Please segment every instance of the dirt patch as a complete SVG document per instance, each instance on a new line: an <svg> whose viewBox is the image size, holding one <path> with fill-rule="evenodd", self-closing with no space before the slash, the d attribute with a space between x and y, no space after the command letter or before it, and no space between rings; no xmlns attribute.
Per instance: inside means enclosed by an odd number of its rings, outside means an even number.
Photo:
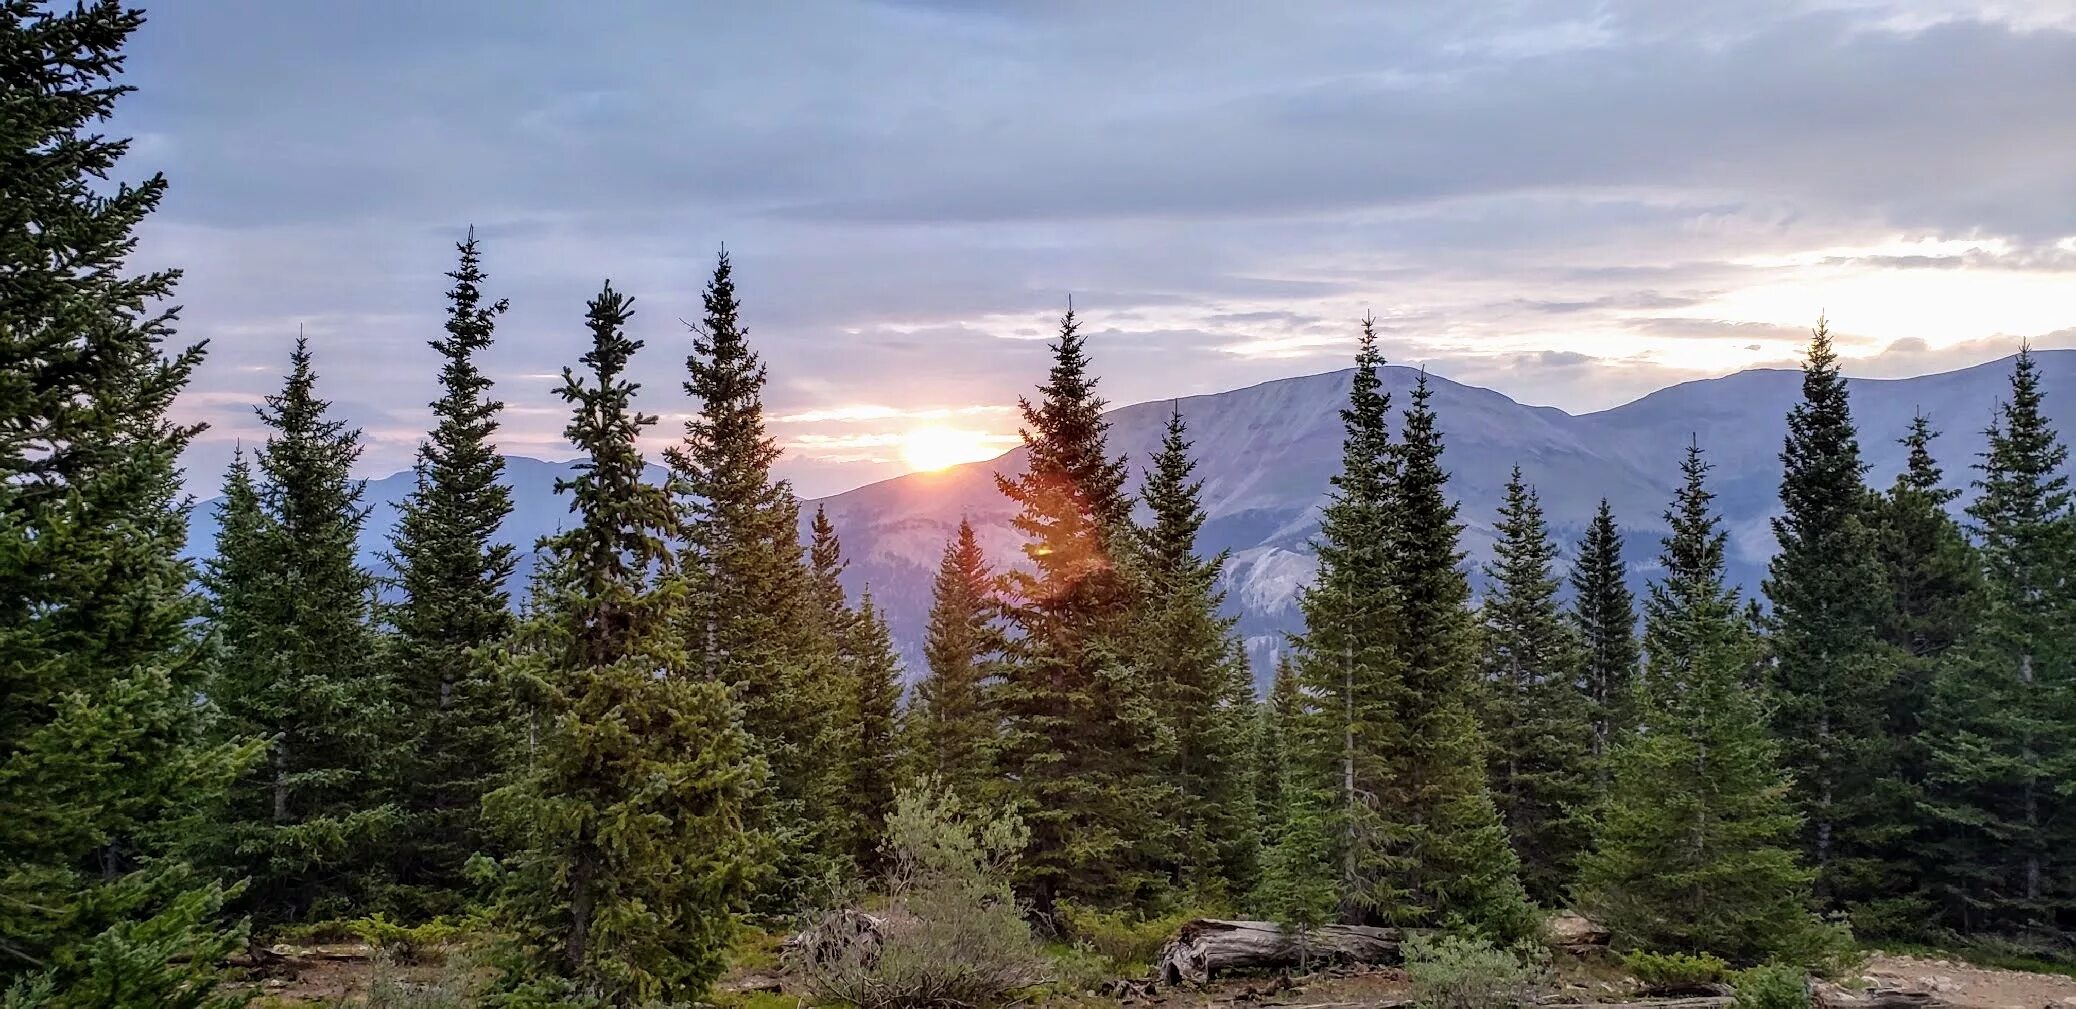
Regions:
<svg viewBox="0 0 2076 1009"><path fill-rule="evenodd" d="M1289 981L1270 977L1220 978L1201 990L1185 987L1166 989L1153 999L1122 999L1122 1006L1154 1009L1258 1009L1301 1009L1305 1007L1348 1009L1357 1006L1390 1006L1404 1003L1410 993L1404 972L1392 969L1373 969L1329 975L1313 975Z"/></svg>
<svg viewBox="0 0 2076 1009"><path fill-rule="evenodd" d="M245 966L246 978L229 987L255 994L261 1007L360 1004L380 980L396 990L433 991L457 987L457 980L473 975L472 967L438 962L419 964L379 963L369 947L359 944L331 944L300 947L276 946L255 965Z"/></svg>
<svg viewBox="0 0 2076 1009"><path fill-rule="evenodd" d="M1959 961L1877 953L1857 973L1876 987L1927 992L1938 1000L1969 1009L2076 1009L2076 977L1976 967Z"/></svg>

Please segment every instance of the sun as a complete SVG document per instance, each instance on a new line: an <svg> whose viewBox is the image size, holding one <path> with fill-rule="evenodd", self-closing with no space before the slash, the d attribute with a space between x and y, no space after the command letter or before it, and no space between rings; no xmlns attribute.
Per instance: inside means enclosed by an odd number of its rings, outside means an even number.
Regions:
<svg viewBox="0 0 2076 1009"><path fill-rule="evenodd" d="M900 449L905 462L915 470L924 471L940 470L957 464L985 460L999 454L1000 448L995 445L996 438L984 432L964 429L932 426L912 430L903 436Z"/></svg>

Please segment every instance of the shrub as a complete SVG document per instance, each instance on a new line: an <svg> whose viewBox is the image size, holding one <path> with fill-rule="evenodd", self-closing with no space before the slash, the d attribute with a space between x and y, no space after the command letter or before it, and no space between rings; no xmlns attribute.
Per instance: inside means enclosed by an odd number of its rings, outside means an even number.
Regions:
<svg viewBox="0 0 2076 1009"><path fill-rule="evenodd" d="M1810 1009L1813 1003L1806 972L1801 966L1773 963L1740 971L1734 977L1736 1009Z"/></svg>
<svg viewBox="0 0 2076 1009"><path fill-rule="evenodd" d="M1721 983L1727 975L1729 968L1725 961L1711 954L1663 953L1640 950L1629 953L1625 960L1625 966L1638 980L1650 987L1666 987Z"/></svg>
<svg viewBox="0 0 2076 1009"><path fill-rule="evenodd" d="M1220 913L1203 909L1189 908L1151 917L1132 911L1104 912L1068 901L1061 901L1056 909L1068 940L1106 960L1113 976L1139 974L1148 969L1166 943L1184 923L1199 917L1219 917Z"/></svg>
<svg viewBox="0 0 2076 1009"><path fill-rule="evenodd" d="M1501 1009L1527 1003L1546 972L1540 955L1529 950L1504 950L1483 939L1444 935L1418 934L1409 936L1401 946L1406 971L1410 977L1415 1001L1425 1009Z"/></svg>
<svg viewBox="0 0 2076 1009"><path fill-rule="evenodd" d="M413 980L397 968L403 964L391 953L379 947L373 959L366 1005L368 1009L467 1009L479 1005L485 987L485 976L481 963L472 957L463 955L450 956L440 970L423 980Z"/></svg>
<svg viewBox="0 0 2076 1009"><path fill-rule="evenodd" d="M1827 977L1841 976L1857 966L1864 955L1854 937L1847 921L1842 917L1819 917L1812 914L1803 927L1783 932L1765 962L1802 967L1808 972Z"/></svg>
<svg viewBox="0 0 2076 1009"><path fill-rule="evenodd" d="M374 953L387 956L395 964L416 964L422 962L428 950L458 942L468 936L466 925L444 917L437 917L420 925L408 926L389 921L381 912L373 915L345 922L344 929L359 940L369 945Z"/></svg>
<svg viewBox="0 0 2076 1009"><path fill-rule="evenodd" d="M930 778L897 793L894 811L888 817L885 848L890 864L887 911L872 916L846 906L818 916L788 950L787 960L816 1000L841 1002L867 1009L912 1009L950 1005L979 1006L999 1002L1043 979L1037 944L1010 891L1010 872L1030 836L1020 819L1010 812L992 816L966 807L956 795Z"/></svg>

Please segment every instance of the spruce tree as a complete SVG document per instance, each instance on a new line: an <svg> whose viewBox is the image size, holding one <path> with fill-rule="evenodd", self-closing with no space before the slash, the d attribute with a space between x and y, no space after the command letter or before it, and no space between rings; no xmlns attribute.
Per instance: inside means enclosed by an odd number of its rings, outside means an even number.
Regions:
<svg viewBox="0 0 2076 1009"><path fill-rule="evenodd" d="M200 347L168 352L175 314L161 308L178 275L129 269L135 230L164 197L165 179L113 183L129 143L95 131L130 87L118 84L124 43L144 19L110 1L56 9L27 0L0 1L0 278L0 576L0 1003L84 1008L119 1004L186 1007L235 1003L215 994L217 963L239 940L218 915L226 893L175 858L175 843L216 808L228 779L258 756L252 743L207 741L203 657L193 627L192 568L181 559L188 505L180 489L178 457L198 429L168 422L167 411L200 359Z"/></svg>
<svg viewBox="0 0 2076 1009"><path fill-rule="evenodd" d="M1256 704L1251 765L1253 770L1252 787L1262 846L1264 850L1275 841L1286 811L1285 796L1293 783L1297 722L1303 709L1303 699L1295 668L1286 654L1276 664L1269 693Z"/></svg>
<svg viewBox="0 0 2076 1009"><path fill-rule="evenodd" d="M1931 441L1938 436L1921 413L1900 443L1908 449L1905 469L1874 506L1878 534L1876 542L1893 605L1887 609L1881 635L1887 643L1919 659L1945 655L1975 624L1979 614L1980 567L1971 543L1947 508L1961 492L1945 485L1944 473L1931 452ZM1901 694L1922 696L1923 690L1892 682Z"/></svg>
<svg viewBox="0 0 2076 1009"><path fill-rule="evenodd" d="M860 615L850 606L841 578L849 563L843 556L840 540L824 507L818 504L810 525L810 542L808 550L810 580L809 597L812 615L832 647L840 647L852 632Z"/></svg>
<svg viewBox="0 0 2076 1009"><path fill-rule="evenodd" d="M1798 864L1795 816L1761 696L1746 683L1752 643L1738 609L1736 591L1724 584L1724 546L1700 448L1691 446L1682 465L1683 482L1666 517L1671 529L1660 558L1664 574L1651 587L1646 606L1645 671L1636 688L1640 730L1617 741L1609 796L1599 809L1593 850L1580 861L1579 904L1626 946L1672 951L1704 951L1742 962L1807 954L1815 947L1809 888L1814 873Z"/></svg>
<svg viewBox="0 0 2076 1009"><path fill-rule="evenodd" d="M442 358L441 397L432 403L437 424L417 452L414 489L401 505L390 557L404 598L388 614L394 633L391 657L403 743L392 786L406 820L397 869L406 913L441 913L457 909L463 892L462 864L486 842L479 821L482 796L499 783L516 746L516 711L485 649L508 635L514 626L506 584L517 562L512 546L498 541L499 527L512 509L510 491L502 482L504 464L493 443L502 404L489 398L491 383L475 360L491 343L496 319L507 308L504 301L485 302L478 245L472 229L458 250L444 335L429 342Z"/></svg>
<svg viewBox="0 0 2076 1009"><path fill-rule="evenodd" d="M1621 536L1608 501L1604 497L1582 540L1569 578L1573 594L1570 616L1583 650L1583 677L1591 719L1590 757L1594 772L1596 798L1605 796L1609 781L1607 758L1615 744L1634 730L1638 718L1632 703L1640 661L1634 599L1626 583L1627 568L1622 555Z"/></svg>
<svg viewBox="0 0 2076 1009"><path fill-rule="evenodd" d="M1396 826L1384 802L1396 773L1395 756L1403 751L1406 726L1396 714L1408 704L1396 649L1399 625L1388 547L1393 460L1388 435L1389 394L1383 390L1374 321L1364 318L1347 407L1340 412L1345 430L1340 471L1335 475L1314 547L1319 563L1314 581L1298 596L1305 629L1292 639L1296 682L1307 699L1291 743L1283 821L1308 817L1321 833L1324 847L1301 843L1273 854L1264 874L1297 872L1292 867L1274 868L1275 860L1324 859L1313 871L1331 872L1338 916L1355 921L1401 904L1405 858L1393 850Z"/></svg>
<svg viewBox="0 0 2076 1009"><path fill-rule="evenodd" d="M379 770L390 756L388 726L394 717L373 620L374 580L355 560L366 513L363 484L349 474L361 451L359 432L331 415L331 404L317 395L313 358L306 340L296 340L282 392L268 396L258 415L271 432L257 456L257 523L242 516L219 531L218 566L211 571L212 619L223 635L210 694L223 713L228 736L268 739L267 760L236 780L221 830L199 837L229 874L250 879L245 902L263 921L294 921L368 910L389 880L377 854L394 837L399 811L382 796ZM246 476L234 470L228 489L236 495Z"/></svg>
<svg viewBox="0 0 2076 1009"><path fill-rule="evenodd" d="M882 867L881 851L887 817L893 806L899 753L897 731L901 686L900 667L885 618L867 591L862 598L843 650L850 694L844 705L843 730L846 737L842 756L846 780L841 805L848 818L852 861L869 875Z"/></svg>
<svg viewBox="0 0 2076 1009"><path fill-rule="evenodd" d="M1879 631L1893 666L1884 697L1885 731L1896 771L1882 787L1904 827L1887 839L1886 860L1896 868L1895 881L1883 898L1854 908L1855 932L1891 936L1917 936L1936 918L1928 887L1940 871L1937 858L1938 819L1924 815L1932 724L1928 716L1936 672L1978 617L1981 573L1975 552L1957 521L1946 510L1959 491L1945 486L1943 474L1929 448L1936 433L1921 414L1901 442L1908 450L1906 466L1885 494L1870 497L1876 552L1889 592Z"/></svg>
<svg viewBox="0 0 2076 1009"><path fill-rule="evenodd" d="M1884 724L1885 679L1893 669L1876 635L1885 604L1881 570L1866 515L1868 495L1847 389L1824 321L1813 332L1802 374L1802 400L1788 412L1780 491L1783 513L1771 521L1778 545L1764 589L1772 605L1769 639L1777 731L1787 765L1796 769L1795 794L1821 899L1849 907L1892 891L1898 883L1882 856L1888 840L1903 828L1896 803L1883 799L1881 785L1895 770Z"/></svg>
<svg viewBox="0 0 2076 1009"><path fill-rule="evenodd" d="M1511 474L1500 511L1493 562L1484 568L1492 592L1482 605L1482 668L1489 699L1486 721L1493 795L1520 861L1523 885L1535 900L1546 905L1561 903L1589 829L1582 816L1594 793L1591 745L1593 716L1582 678L1582 649L1557 607L1556 553L1534 488L1526 484L1517 465Z"/></svg>
<svg viewBox="0 0 2076 1009"><path fill-rule="evenodd" d="M1308 714L1295 663L1287 655L1279 658L1268 696L1258 702L1254 735L1253 794L1260 834L1258 869L1252 889L1245 895L1244 908L1254 916L1274 921L1298 937L1301 970L1308 962L1307 932L1334 919L1341 902L1329 828L1329 811L1337 809L1337 798L1321 792L1321 778L1305 765L1302 733Z"/></svg>
<svg viewBox="0 0 2076 1009"><path fill-rule="evenodd" d="M1015 633L994 700L1003 729L998 759L1032 834L1032 856L1020 863L1021 883L1042 910L1063 896L1107 905L1146 901L1159 887L1158 861L1172 848L1168 830L1159 821L1165 788L1157 779L1157 714L1128 648L1135 594L1125 461L1108 455L1103 407L1072 310L1062 320L1052 366L1037 403L1021 399L1028 467L1014 478L997 474L998 489L1019 507L1012 524L1027 539L1023 550L1032 567L1003 573L999 590Z"/></svg>
<svg viewBox="0 0 2076 1009"><path fill-rule="evenodd" d="M770 767L772 786L756 814L779 843L779 888L767 902L780 907L798 896L783 885L817 879L848 852L837 802L836 727L831 720L844 696L840 658L812 609L810 576L798 537L798 504L791 487L771 474L781 451L766 429L761 398L767 370L748 343L729 258L724 250L704 291L704 317L694 330L684 389L697 407L685 422L682 441L666 450L679 518L680 574L689 596L680 628L705 675L735 688L752 744Z"/></svg>
<svg viewBox="0 0 2076 1009"><path fill-rule="evenodd" d="M933 602L924 638L925 676L918 683L904 722L909 776L933 776L962 800L979 801L991 788L996 732L987 690L1004 644L994 618L993 577L969 522L962 518L957 532L946 544L933 587Z"/></svg>
<svg viewBox="0 0 2076 1009"><path fill-rule="evenodd" d="M1169 818L1182 835L1173 860L1177 883L1212 897L1245 892L1252 880L1257 832L1245 763L1254 709L1251 672L1233 628L1236 618L1219 615L1225 597L1217 582L1228 555L1200 559L1196 540L1206 518L1179 404L1173 410L1141 491L1152 520L1139 535L1145 597L1136 650L1165 718L1165 779L1175 786L1175 803Z"/></svg>
<svg viewBox="0 0 2076 1009"><path fill-rule="evenodd" d="M751 752L728 688L684 651L677 611L683 584L667 577L676 520L667 490L645 482L637 438L657 418L637 412L625 368L641 344L624 334L632 303L607 285L587 308L593 346L583 358L589 381L566 368L559 394L574 410L566 435L582 454L573 477L558 481L557 492L569 494L576 525L544 542L547 560L535 607L505 670L543 710L541 736L521 777L488 796L485 812L514 840L496 912L525 950L505 981L524 1004L644 1005L700 998L725 966L738 905L761 852L742 822L764 768Z"/></svg>
<svg viewBox="0 0 2076 1009"><path fill-rule="evenodd" d="M1458 505L1446 497L1447 474L1442 467L1443 439L1431 404L1432 389L1423 371L1412 393L1397 446L1396 480L1391 486L1390 561L1400 629L1398 649L1405 704L1395 715L1403 727L1403 751L1396 755L1399 770L1386 787L1408 868L1402 877L1404 898L1389 914L1403 924L1463 924L1505 938L1525 937L1535 928L1518 875L1518 862L1487 786L1485 743L1475 717L1475 634L1459 542Z"/></svg>
<svg viewBox="0 0 2076 1009"><path fill-rule="evenodd" d="M2067 573L2076 557L2064 447L2044 414L2038 370L2029 350L2022 350L2013 369L2010 394L1989 431L1989 447L1978 467L1977 498L1968 511L1979 546L1984 575L1982 619L1954 661L1942 665L1930 707L1928 810L1939 826L1932 857L1939 870L1934 890L1950 922L1967 932L2067 928L2076 914L2076 824L2066 812L2066 784L2076 778L2076 677L2071 675L2070 588Z"/></svg>
<svg viewBox="0 0 2076 1009"><path fill-rule="evenodd" d="M1340 901L1331 867L1331 840L1321 811L1330 808L1329 801L1294 790L1281 795L1274 840L1262 849L1260 878L1248 898L1251 913L1276 923L1296 939L1300 970L1308 968L1310 957L1309 935L1313 930L1332 921Z"/></svg>

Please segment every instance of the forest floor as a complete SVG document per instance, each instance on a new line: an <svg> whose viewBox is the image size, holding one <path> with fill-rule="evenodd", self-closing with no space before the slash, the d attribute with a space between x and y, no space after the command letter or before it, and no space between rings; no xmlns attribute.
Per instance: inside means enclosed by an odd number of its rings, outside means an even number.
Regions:
<svg viewBox="0 0 2076 1009"><path fill-rule="evenodd" d="M274 1008L444 1004L423 995L453 988L472 968L460 964L400 965L377 964L366 945L344 943L295 947L281 964L249 984L261 997L258 1006ZM1089 992L1058 992L1046 999L1047 1005L1092 1009L1359 1009L1405 1005L1411 990L1404 972L1393 968L1337 969L1296 979L1252 977L1222 979L1204 988L1163 989L1150 996L1116 998ZM2076 1009L2076 976L1976 966L1954 957L1875 952L1843 982L1845 987L1929 992L1937 1001L1963 1009ZM1635 986L1612 957L1560 955L1554 963L1549 1001L1565 1003L1615 1002L1632 997ZM807 1009L805 1000L765 969L734 970L717 988L714 1003L722 1009Z"/></svg>
<svg viewBox="0 0 2076 1009"><path fill-rule="evenodd" d="M1969 1009L2076 1009L2076 976L1979 967L1954 958L1875 953L1854 974L1877 982L1881 987L1928 992L1938 1000Z"/></svg>

